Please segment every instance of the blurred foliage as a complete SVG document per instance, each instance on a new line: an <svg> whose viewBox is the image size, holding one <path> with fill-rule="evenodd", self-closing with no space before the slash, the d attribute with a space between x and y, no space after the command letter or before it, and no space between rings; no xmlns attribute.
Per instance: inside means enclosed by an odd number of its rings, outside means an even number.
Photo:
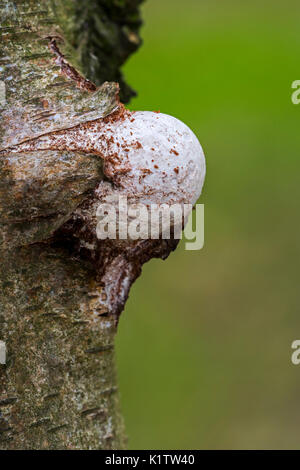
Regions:
<svg viewBox="0 0 300 470"><path fill-rule="evenodd" d="M201 252L184 251L184 244L165 262L152 260L144 269L142 277L135 285L119 326L117 351L122 403L131 449L299 448L300 367L291 364L291 342L300 338L299 300L299 197L300 106L291 103L291 83L300 77L300 59L299 2L204 0L150 0L145 4L143 15L146 24L142 32L144 46L125 68L126 77L140 93L130 107L136 109L160 110L180 118L194 130L203 145L207 159L207 180L200 202L205 202L206 244Z"/></svg>

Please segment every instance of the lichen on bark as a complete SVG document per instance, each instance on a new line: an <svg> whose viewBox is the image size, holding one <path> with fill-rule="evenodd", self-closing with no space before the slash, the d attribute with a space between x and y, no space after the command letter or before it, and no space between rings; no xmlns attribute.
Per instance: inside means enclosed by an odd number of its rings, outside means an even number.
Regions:
<svg viewBox="0 0 300 470"><path fill-rule="evenodd" d="M91 295L94 279L94 273L91 266L70 258L66 250L36 244L30 247L22 247L11 252L1 253L0 287L1 291L0 315L1 339L6 342L8 354L6 365L0 365L0 449L119 449L124 447L123 426L119 411L117 386L114 365L114 343L115 327L111 318L105 316L92 326L87 315L95 306L95 298Z"/></svg>

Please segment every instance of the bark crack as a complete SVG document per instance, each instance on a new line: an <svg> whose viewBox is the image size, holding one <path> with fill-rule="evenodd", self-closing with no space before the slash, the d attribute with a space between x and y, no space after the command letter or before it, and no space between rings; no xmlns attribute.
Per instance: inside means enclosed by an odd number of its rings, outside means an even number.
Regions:
<svg viewBox="0 0 300 470"><path fill-rule="evenodd" d="M55 56L54 62L60 67L61 72L65 77L74 81L77 87L83 90L92 92L97 90L96 85L87 79L80 75L78 71L71 65L67 61L57 45L56 39L49 37L50 41L48 46L50 50Z"/></svg>

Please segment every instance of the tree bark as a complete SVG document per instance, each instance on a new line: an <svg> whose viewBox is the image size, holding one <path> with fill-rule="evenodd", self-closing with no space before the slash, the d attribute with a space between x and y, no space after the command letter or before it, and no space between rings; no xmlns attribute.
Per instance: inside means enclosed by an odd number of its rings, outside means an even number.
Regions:
<svg viewBox="0 0 300 470"><path fill-rule="evenodd" d="M98 294L92 290L94 274L89 266L70 258L66 250L36 244L30 247L23 247L1 256L1 338L7 344L7 364L0 366L0 407L1 411L0 426L0 449L119 449L124 447L123 427L120 416L114 364L114 343L115 328L113 320L108 316L101 319L92 327L89 321L89 313L94 309Z"/></svg>
<svg viewBox="0 0 300 470"><path fill-rule="evenodd" d="M105 79L119 79L124 97L128 99L133 93L121 77L119 67L140 43L137 32L140 24L138 12L139 0L127 0L123 2L95 1L56 0L22 1L3 0L0 4L1 11L0 28L1 40L0 79L3 86L0 98L0 258L0 340L5 343L7 352L6 364L0 364L0 449L120 449L124 447L124 430L120 415L114 361L115 318L102 308L101 287L97 285L95 267L89 260L76 257L66 242L58 242L54 235L81 203L87 200L103 178L102 163L98 156L64 151L43 151L11 154L10 147L47 133L70 128L82 123L107 116L118 108L118 83L105 83L98 88L82 74L99 84Z"/></svg>

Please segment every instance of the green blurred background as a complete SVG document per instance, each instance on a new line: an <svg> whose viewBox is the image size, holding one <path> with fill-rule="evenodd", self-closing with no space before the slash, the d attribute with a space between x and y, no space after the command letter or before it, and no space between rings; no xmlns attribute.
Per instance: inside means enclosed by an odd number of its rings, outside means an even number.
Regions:
<svg viewBox="0 0 300 470"><path fill-rule="evenodd" d="M300 448L300 368L291 363L291 342L300 338L299 285L299 233L300 107L291 103L291 83L300 77L300 1L148 0L143 7L145 25L142 32L144 45L125 67L126 78L139 92L130 109L158 110L178 117L192 128L202 143L207 159L207 180L200 201L205 203L205 248L199 252L185 251L184 244L165 262L154 260L144 267L143 275L136 283L121 319L117 341L117 355L122 405L131 449Z"/></svg>

